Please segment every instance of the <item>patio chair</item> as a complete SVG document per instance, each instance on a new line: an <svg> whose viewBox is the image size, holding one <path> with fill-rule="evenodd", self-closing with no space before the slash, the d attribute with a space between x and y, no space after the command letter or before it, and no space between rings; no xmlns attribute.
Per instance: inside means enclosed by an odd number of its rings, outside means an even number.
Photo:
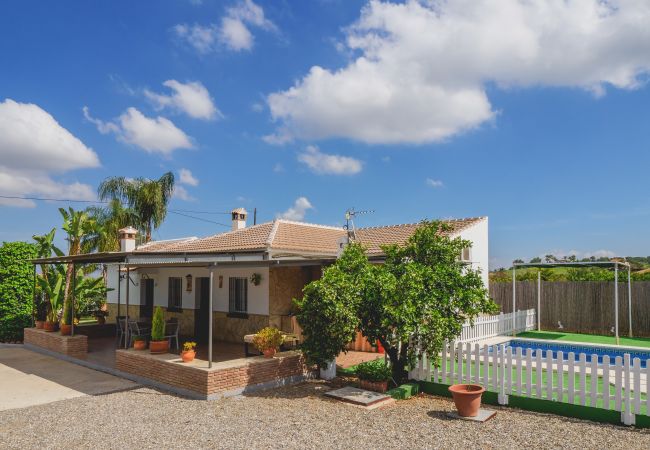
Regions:
<svg viewBox="0 0 650 450"><path fill-rule="evenodd" d="M128 320L129 340L129 345L131 346L133 345L133 341L136 336L144 336L146 341L148 341L150 337L150 328L141 327L139 323L135 320Z"/></svg>
<svg viewBox="0 0 650 450"><path fill-rule="evenodd" d="M170 342L170 348L172 339L176 340L175 341L175 348L179 350L179 339L178 337L180 325L177 319L171 319L165 323L165 339L168 339Z"/></svg>
<svg viewBox="0 0 650 450"><path fill-rule="evenodd" d="M126 344L127 334L126 316L116 316L116 347L121 347L123 340Z"/></svg>

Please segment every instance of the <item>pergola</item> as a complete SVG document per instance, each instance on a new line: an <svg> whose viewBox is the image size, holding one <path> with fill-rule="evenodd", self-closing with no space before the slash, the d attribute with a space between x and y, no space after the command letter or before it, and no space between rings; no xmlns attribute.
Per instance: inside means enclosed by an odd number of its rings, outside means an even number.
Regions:
<svg viewBox="0 0 650 450"><path fill-rule="evenodd" d="M619 266L627 268L628 296L629 337L633 337L632 328L632 305L631 282L631 268L629 263L624 261L598 261L572 262L529 263L513 263L512 275L513 289L512 297L513 315L513 335L515 334L515 330L516 292L516 272L517 268L531 268L535 267L540 269L544 268L563 267L596 267L613 268L615 276L614 291L615 335L617 345L620 344L619 331L619 302L618 279ZM541 270L539 270L537 284L537 328L540 332L541 324Z"/></svg>

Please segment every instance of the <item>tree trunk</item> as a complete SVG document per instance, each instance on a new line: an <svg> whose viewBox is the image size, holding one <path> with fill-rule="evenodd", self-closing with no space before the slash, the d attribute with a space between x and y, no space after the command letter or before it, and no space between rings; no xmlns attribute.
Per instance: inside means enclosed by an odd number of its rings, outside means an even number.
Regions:
<svg viewBox="0 0 650 450"><path fill-rule="evenodd" d="M398 385L407 378L406 365L407 344L402 343L401 351L398 351L399 348L388 345L386 341L382 339L379 339L387 354L391 363L391 368L393 381Z"/></svg>
<svg viewBox="0 0 650 450"><path fill-rule="evenodd" d="M74 264L68 263L66 269L66 276L64 292L63 314L62 319L64 319L66 315L66 311L71 307L70 302L71 302L70 297L70 293L72 282L72 278L74 270ZM70 316L72 321L73 312ZM65 323L69 326L70 324Z"/></svg>

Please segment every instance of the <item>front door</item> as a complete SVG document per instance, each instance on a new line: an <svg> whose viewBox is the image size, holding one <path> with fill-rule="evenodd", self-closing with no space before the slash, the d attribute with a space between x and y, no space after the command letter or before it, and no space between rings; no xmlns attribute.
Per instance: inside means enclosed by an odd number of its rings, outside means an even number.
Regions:
<svg viewBox="0 0 650 450"><path fill-rule="evenodd" d="M140 284L141 288L140 294L140 317L153 317L154 290L154 279L142 279Z"/></svg>
<svg viewBox="0 0 650 450"><path fill-rule="evenodd" d="M198 344L206 344L208 340L209 324L210 317L209 310L209 277L196 277L195 302L196 307L195 312L195 339Z"/></svg>

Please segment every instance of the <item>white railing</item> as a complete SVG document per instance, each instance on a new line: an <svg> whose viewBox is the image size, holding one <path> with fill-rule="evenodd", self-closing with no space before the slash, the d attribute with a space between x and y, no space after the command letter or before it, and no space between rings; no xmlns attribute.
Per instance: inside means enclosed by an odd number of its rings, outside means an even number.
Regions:
<svg viewBox="0 0 650 450"><path fill-rule="evenodd" d="M474 322L473 327L468 320L464 325L460 336L458 340L462 342L473 342L487 338L503 335L507 335L513 333L513 313L504 314L502 313L498 315L478 317ZM515 311L515 333L526 331L534 330L536 326L536 313L535 309Z"/></svg>
<svg viewBox="0 0 650 450"><path fill-rule="evenodd" d="M412 379L445 384L474 383L482 385L486 390L498 393L499 404L508 404L508 395L514 395L613 410L621 412L621 421L629 426L635 423L635 414L650 415L650 395L648 395L650 374L650 358L646 362L646 367L642 368L640 358L631 359L629 354L611 359L605 354L600 364L596 355L568 352L568 360L564 360L564 352L558 351L555 358L550 350L544 353L539 349L533 357L533 350L518 348L513 352L512 347L480 345L460 342L446 345L439 357L437 368L425 354L409 374Z"/></svg>

